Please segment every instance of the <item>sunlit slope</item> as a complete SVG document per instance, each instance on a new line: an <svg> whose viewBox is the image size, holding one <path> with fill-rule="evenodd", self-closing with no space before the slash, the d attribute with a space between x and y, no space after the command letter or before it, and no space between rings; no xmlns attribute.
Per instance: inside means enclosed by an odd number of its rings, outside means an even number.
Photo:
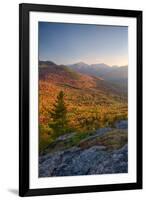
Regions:
<svg viewBox="0 0 146 200"><path fill-rule="evenodd" d="M83 74L76 72L68 67L64 65L56 65L55 63L48 61L40 61L39 64L39 111L40 115L39 116L40 124L47 126L50 119L49 113L52 109L56 99L56 97L60 91L63 91L65 95L65 101L68 113L68 118L70 126L78 130L84 130L97 128L93 121L100 121L102 122L97 124L100 126L105 126L105 123L111 123L117 119L127 118L127 99L119 90L112 86L102 79L98 77ZM88 120L91 123L87 123Z"/></svg>

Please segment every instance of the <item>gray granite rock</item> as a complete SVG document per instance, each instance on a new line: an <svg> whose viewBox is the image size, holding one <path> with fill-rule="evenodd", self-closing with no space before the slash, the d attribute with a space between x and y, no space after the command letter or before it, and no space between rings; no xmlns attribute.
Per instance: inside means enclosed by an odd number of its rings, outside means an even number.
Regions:
<svg viewBox="0 0 146 200"><path fill-rule="evenodd" d="M118 121L115 123L115 127L118 129L128 129L128 121L126 120L121 120L119 121Z"/></svg>
<svg viewBox="0 0 146 200"><path fill-rule="evenodd" d="M83 149L85 150L75 147L74 147L66 151L58 152L50 154L44 157L40 157L40 161L39 174L40 177L53 176L67 176L82 175L101 174L122 173L127 173L128 169L128 158L127 153L128 149L126 144L125 146L118 150L111 152L101 150L100 151L98 146L94 146L88 149Z"/></svg>
<svg viewBox="0 0 146 200"><path fill-rule="evenodd" d="M81 141L80 145L65 149L63 145L67 143L69 139L73 137L76 133L67 134L59 137L56 140L51 146L49 146L44 155L40 155L39 160L39 177L60 176L66 176L83 175L100 174L123 173L128 173L128 146L126 145L119 150L107 151L105 146L100 145L96 145L94 141L99 136L104 135L114 128L100 128L91 135ZM128 123L126 120L122 120L115 123L115 127L118 129L128 129ZM82 145L85 143L87 145Z"/></svg>
<svg viewBox="0 0 146 200"><path fill-rule="evenodd" d="M77 134L74 132L72 133L65 134L61 136L60 136L55 140L58 141L62 141L67 140L71 138L75 135Z"/></svg>

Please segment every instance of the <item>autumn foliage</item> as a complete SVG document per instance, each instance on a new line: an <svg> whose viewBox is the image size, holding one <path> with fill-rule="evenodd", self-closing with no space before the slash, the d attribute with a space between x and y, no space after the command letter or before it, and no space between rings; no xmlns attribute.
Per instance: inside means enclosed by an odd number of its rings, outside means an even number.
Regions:
<svg viewBox="0 0 146 200"><path fill-rule="evenodd" d="M45 147L47 144L60 135L74 131L80 134L80 133L94 131L99 128L109 126L114 126L114 122L120 119L126 119L128 110L127 103L127 97L122 94L104 81L97 77L90 76L81 74L68 69L66 66L60 66L52 64L49 67L44 64L39 69L39 119L40 149Z"/></svg>

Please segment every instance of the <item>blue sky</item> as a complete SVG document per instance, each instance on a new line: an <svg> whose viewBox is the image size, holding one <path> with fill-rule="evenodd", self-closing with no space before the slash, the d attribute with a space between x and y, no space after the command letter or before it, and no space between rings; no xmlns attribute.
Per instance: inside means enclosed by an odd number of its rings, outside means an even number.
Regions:
<svg viewBox="0 0 146 200"><path fill-rule="evenodd" d="M110 65L118 65L120 66L128 64L128 27L112 26L97 25L71 24L63 23L59 23L39 22L39 60L48 60L53 61L58 64L72 64L78 62L84 62L90 64L100 63L104 63Z"/></svg>

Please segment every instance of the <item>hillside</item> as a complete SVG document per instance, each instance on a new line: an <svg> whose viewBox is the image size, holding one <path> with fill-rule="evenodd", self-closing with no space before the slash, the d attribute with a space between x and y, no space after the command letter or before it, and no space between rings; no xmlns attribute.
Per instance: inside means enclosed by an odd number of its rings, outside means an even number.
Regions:
<svg viewBox="0 0 146 200"><path fill-rule="evenodd" d="M100 93L102 93L106 95L121 95L117 89L111 86L105 81L101 78L96 76L79 73L71 69L67 66L63 65L56 65L55 63L48 61L44 62L40 61L39 66L39 77L40 81L43 81L55 84L56 85L65 88L69 87L69 89L77 89L81 91L88 90L89 93L100 91Z"/></svg>
<svg viewBox="0 0 146 200"><path fill-rule="evenodd" d="M127 103L127 98L124 94L111 84L99 77L78 72L67 66L63 65L58 65L50 61L40 61L39 64L39 177L56 176L64 176L83 175L98 174L127 173L128 167L128 159L127 155L128 149L127 143L128 139L128 127L127 114L128 110ZM61 128L57 129L52 127L52 116L55 120L55 127L57 124L58 116L65 111L66 113L68 128ZM58 95L62 91L64 95L64 104L59 104L61 107L56 107L57 103ZM54 115L51 114L55 107L58 112ZM63 120L65 124L65 118L59 117L59 120Z"/></svg>
<svg viewBox="0 0 146 200"><path fill-rule="evenodd" d="M127 119L127 98L123 94L99 77L91 76L84 74L76 72L68 67L64 65L56 65L55 63L48 61L40 61L39 64L39 113L40 135L40 150L45 148L49 141L52 141L52 131L48 125L51 120L50 113L56 101L57 96L61 90L65 95L64 99L67 110L67 117L69 125L72 131L80 132L84 133L93 131L100 127L111 126L116 120L121 119Z"/></svg>

